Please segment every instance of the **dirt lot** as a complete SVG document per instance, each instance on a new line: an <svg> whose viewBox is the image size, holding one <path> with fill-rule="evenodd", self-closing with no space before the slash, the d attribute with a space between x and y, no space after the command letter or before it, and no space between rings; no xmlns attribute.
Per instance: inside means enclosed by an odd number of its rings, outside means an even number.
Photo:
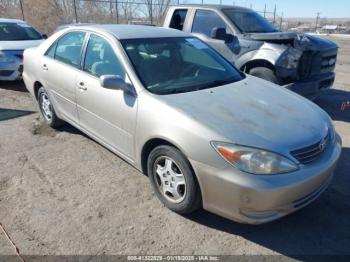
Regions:
<svg viewBox="0 0 350 262"><path fill-rule="evenodd" d="M298 212L280 220L260 226L241 225L219 217L204 211L200 211L188 217L178 215L163 207L153 194L147 178L128 164L71 126L67 125L59 131L55 131L41 124L36 105L25 89L21 82L11 83L2 83L0 87L0 114L26 114L9 120L0 121L0 222L18 248L20 254L31 255L53 254L58 255L83 254L87 255L110 254L280 254L289 258L298 258L302 255L329 254L350 255L350 109L346 112L339 111L341 103L350 99L350 40L337 38L340 48L335 87L317 99L316 103L330 114L339 133L343 140L343 153L333 182L327 191L314 203ZM0 254L15 254L14 248L0 229Z"/></svg>

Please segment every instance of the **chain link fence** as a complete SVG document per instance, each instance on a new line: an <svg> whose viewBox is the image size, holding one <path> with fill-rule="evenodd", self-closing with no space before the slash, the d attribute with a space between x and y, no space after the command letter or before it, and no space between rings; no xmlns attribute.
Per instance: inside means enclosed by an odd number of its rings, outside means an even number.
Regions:
<svg viewBox="0 0 350 262"><path fill-rule="evenodd" d="M111 0L47 0L43 1L31 0L1 0L0 5L0 17L16 18L25 20L37 27L43 32L50 33L58 26L63 24L78 23L112 23L135 24L150 24L161 25L168 7L181 4L206 4L205 0ZM272 11L268 11L266 5L264 10L256 10L280 29L283 25L283 18L277 14L276 5ZM234 1L230 4L226 1L218 0L218 4L234 5ZM214 3L211 0L210 4Z"/></svg>

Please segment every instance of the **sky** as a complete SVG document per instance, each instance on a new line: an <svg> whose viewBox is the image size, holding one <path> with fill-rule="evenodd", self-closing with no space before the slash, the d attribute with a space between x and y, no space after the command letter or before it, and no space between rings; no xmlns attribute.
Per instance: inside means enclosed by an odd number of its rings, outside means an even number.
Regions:
<svg viewBox="0 0 350 262"><path fill-rule="evenodd" d="M276 4L279 16L283 11L284 17L316 17L316 13L319 12L321 17L334 18L350 18L350 0L204 0L204 3L210 4L223 2L221 3L226 4L232 5L235 1L235 5L242 6L250 7L252 5L253 10L263 11L266 2L268 12L269 11L273 11ZM201 3L201 0L187 0L186 3Z"/></svg>

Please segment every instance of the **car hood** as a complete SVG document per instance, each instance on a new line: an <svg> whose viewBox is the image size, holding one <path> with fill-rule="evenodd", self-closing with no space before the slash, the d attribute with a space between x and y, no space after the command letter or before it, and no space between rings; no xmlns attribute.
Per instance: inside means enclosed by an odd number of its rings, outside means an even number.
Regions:
<svg viewBox="0 0 350 262"><path fill-rule="evenodd" d="M296 32L276 32L272 33L255 33L245 34L245 38L252 40L283 44L290 44L296 47L301 46L307 47L307 49L315 50L319 50L337 48L337 45L333 42L327 39L319 37L312 35Z"/></svg>
<svg viewBox="0 0 350 262"><path fill-rule="evenodd" d="M0 50L4 51L5 50L25 50L26 48L35 47L41 44L44 40L45 39L40 39L42 40L34 40L16 41L0 41Z"/></svg>
<svg viewBox="0 0 350 262"><path fill-rule="evenodd" d="M233 143L267 149L276 152L287 154L292 150L304 147L315 143L325 136L328 131L329 126L326 114L320 108L304 98L281 87L251 76L247 76L245 80L236 83L209 89L199 91L170 95L160 96L161 100L174 109L180 111L201 124L215 132L220 138Z"/></svg>

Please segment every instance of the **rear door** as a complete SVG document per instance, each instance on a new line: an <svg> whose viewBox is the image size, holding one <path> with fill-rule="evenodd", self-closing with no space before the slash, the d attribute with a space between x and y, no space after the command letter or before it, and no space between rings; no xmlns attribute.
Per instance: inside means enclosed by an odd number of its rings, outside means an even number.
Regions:
<svg viewBox="0 0 350 262"><path fill-rule="evenodd" d="M56 110L58 110L60 115L73 122L78 123L78 118L76 106L75 84L80 65L82 48L86 32L75 31L73 32L68 32L57 40L48 50L42 60L41 67L46 88L48 92Z"/></svg>
<svg viewBox="0 0 350 262"><path fill-rule="evenodd" d="M118 75L126 81L130 83L129 79L119 57L115 53L116 45L111 42L104 37L96 34L91 34L86 48L82 71L80 71L76 80L77 107L80 120L80 126L86 130L91 135L97 138L107 146L133 161L134 157L134 132L136 120L137 98L120 90L103 88L100 84L100 77L104 75Z"/></svg>

